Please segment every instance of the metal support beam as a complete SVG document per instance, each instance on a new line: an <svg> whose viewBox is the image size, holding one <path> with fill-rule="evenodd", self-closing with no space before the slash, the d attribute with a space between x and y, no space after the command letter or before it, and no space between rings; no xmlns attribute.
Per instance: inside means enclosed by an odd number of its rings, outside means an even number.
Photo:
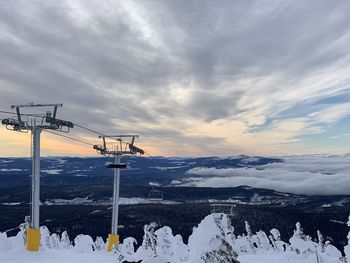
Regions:
<svg viewBox="0 0 350 263"><path fill-rule="evenodd" d="M40 214L39 216L40 196L40 136L42 129L34 126L32 130L33 147L31 148L33 149L32 156L32 189L31 198L32 202L31 207L31 227L37 229L39 228L39 222Z"/></svg>
<svg viewBox="0 0 350 263"><path fill-rule="evenodd" d="M113 197L113 206L112 221L111 234L118 234L118 222L119 206L119 202L120 182L120 170L121 169L118 168L114 169L114 178ZM120 164L120 155L116 155L118 156L115 156L115 162L116 164Z"/></svg>

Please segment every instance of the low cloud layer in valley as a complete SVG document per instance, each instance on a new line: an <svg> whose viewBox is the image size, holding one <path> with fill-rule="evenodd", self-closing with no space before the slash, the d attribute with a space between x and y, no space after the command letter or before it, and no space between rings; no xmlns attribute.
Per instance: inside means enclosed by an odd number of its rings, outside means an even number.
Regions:
<svg viewBox="0 0 350 263"><path fill-rule="evenodd" d="M257 166L250 166L239 168L196 167L187 171L189 177L184 180L182 185L202 187L232 187L241 185L245 185L253 187L273 189L279 191L300 194L320 194L325 195L350 194L350 155L334 156L308 155L310 156L299 156L283 157L283 162Z"/></svg>

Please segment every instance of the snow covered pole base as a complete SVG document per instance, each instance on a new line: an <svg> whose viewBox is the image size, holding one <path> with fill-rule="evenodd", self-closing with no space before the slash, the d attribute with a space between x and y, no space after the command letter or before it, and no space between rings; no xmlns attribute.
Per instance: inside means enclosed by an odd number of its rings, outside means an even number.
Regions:
<svg viewBox="0 0 350 263"><path fill-rule="evenodd" d="M111 252L113 248L114 245L118 245L119 243L119 235L117 234L109 234L108 237L107 242L107 246L106 248L108 252Z"/></svg>
<svg viewBox="0 0 350 263"><path fill-rule="evenodd" d="M27 231L27 238L26 247L28 251L38 251L40 246L40 229L38 228L28 228Z"/></svg>

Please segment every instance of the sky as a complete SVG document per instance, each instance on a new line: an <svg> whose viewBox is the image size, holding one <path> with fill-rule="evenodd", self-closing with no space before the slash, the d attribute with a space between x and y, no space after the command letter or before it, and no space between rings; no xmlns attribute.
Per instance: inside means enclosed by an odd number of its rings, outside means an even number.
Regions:
<svg viewBox="0 0 350 263"><path fill-rule="evenodd" d="M107 1L71 0L23 1L1 1L0 11L0 110L10 110L11 104L40 103L64 103L57 116L107 134L140 133L139 145L152 155L179 156L236 155L281 155L323 153L339 154L349 152L350 142L350 15L350 2L321 0L299 1L246 1L204 1L186 0L169 1ZM97 155L89 145L82 144L47 133L42 133L42 155ZM0 156L28 156L30 152L30 134L13 133L0 126ZM96 135L75 127L69 135L94 144L101 143ZM0 114L1 120L10 116Z"/></svg>

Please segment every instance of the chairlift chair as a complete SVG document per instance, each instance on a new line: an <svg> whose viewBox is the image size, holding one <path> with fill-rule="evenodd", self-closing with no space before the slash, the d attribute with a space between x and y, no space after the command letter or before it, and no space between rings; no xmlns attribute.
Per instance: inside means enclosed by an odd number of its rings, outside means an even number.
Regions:
<svg viewBox="0 0 350 263"><path fill-rule="evenodd" d="M1 123L6 126L6 129L13 131L23 132L24 133L28 133L29 127L27 122L23 121L19 121L15 119L11 118L6 118L8 119L3 119Z"/></svg>
<svg viewBox="0 0 350 263"><path fill-rule="evenodd" d="M127 164L125 163L108 163L106 166L106 168L119 169L125 169L127 168Z"/></svg>
<svg viewBox="0 0 350 263"><path fill-rule="evenodd" d="M234 208L235 206L234 204L222 203L214 203L210 204L211 213L223 213L229 216L229 217L233 217L238 215L238 213L234 212Z"/></svg>
<svg viewBox="0 0 350 263"><path fill-rule="evenodd" d="M160 185L159 183L155 182L151 182L148 184L152 186L152 188L149 193L148 198L148 200L157 202L162 201L164 200L164 196L163 191L159 190L155 188L156 186L159 187Z"/></svg>

